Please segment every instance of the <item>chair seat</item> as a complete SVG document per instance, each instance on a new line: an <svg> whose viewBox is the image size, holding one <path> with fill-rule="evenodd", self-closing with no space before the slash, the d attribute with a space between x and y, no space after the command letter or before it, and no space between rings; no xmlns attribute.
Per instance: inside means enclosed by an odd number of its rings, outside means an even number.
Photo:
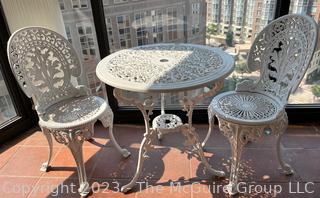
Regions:
<svg viewBox="0 0 320 198"><path fill-rule="evenodd" d="M250 125L265 124L272 122L275 120L283 108L281 106L277 101L270 97L263 94L258 93L246 92L239 92L231 91L220 94L213 99L209 107L212 112L217 116L231 122Z"/></svg>
<svg viewBox="0 0 320 198"><path fill-rule="evenodd" d="M95 96L82 96L80 97L67 99L60 102L48 108L45 114L40 116L39 125L54 129L71 128L89 123L98 119L106 110L106 109L110 108L105 100L99 97Z"/></svg>

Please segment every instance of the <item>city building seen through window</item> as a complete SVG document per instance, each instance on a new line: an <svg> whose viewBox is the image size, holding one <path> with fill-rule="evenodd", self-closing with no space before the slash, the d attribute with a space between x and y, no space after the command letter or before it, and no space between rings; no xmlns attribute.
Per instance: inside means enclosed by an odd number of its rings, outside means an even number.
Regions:
<svg viewBox="0 0 320 198"><path fill-rule="evenodd" d="M275 15L277 0L173 0L103 0L105 18L110 51L112 53L119 50L144 45L158 43L189 43L219 47L233 56L236 61L235 71L225 80L223 91L235 89L236 83L249 79L256 80L259 76L259 72L249 72L246 60L252 43L261 30L274 19ZM93 91L98 81L95 72L95 68L100 58L94 26L90 0L58 0L65 24L67 38L76 48L82 59L82 63L86 71L86 78ZM309 69L296 93L290 96L289 103L298 104L320 103L320 89L320 46L318 46ZM320 3L314 0L291 0L289 13L307 14L313 17L319 23ZM166 94L166 105L175 107L179 104L179 100L183 97L183 93ZM192 91L187 94L197 94L207 91L208 87ZM105 95L104 88L95 94ZM211 98L203 102L207 106Z"/></svg>

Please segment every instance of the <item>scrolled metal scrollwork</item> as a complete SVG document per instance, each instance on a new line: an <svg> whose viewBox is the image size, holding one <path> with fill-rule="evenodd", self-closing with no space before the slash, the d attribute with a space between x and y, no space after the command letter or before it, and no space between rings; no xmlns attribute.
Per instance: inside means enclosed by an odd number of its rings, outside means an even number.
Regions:
<svg viewBox="0 0 320 198"><path fill-rule="evenodd" d="M73 141L77 141L81 143L86 139L87 139L91 138L93 134L92 132L93 128L93 124L89 123L91 124L88 124L79 128L73 129L68 129L64 130L60 129L54 130L56 129L51 129L49 130L57 142L68 146L69 143Z"/></svg>
<svg viewBox="0 0 320 198"><path fill-rule="evenodd" d="M78 57L71 44L62 36L48 29L39 27L30 27L19 30L13 34L8 43L8 55L10 64L18 82L26 94L28 96L33 98L35 104L36 110L40 113L44 112L46 108L62 100L69 98L73 96L86 95L86 91L82 89L79 89L70 82L72 77L78 78L81 73L81 69Z"/></svg>
<svg viewBox="0 0 320 198"><path fill-rule="evenodd" d="M126 50L125 52L113 57L105 67L108 72L114 76L129 82L146 83L155 85L160 84L165 84L195 80L200 77L204 77L213 73L223 66L223 60L218 53L214 53L206 48L184 45L167 44L165 45L161 45L143 46Z"/></svg>

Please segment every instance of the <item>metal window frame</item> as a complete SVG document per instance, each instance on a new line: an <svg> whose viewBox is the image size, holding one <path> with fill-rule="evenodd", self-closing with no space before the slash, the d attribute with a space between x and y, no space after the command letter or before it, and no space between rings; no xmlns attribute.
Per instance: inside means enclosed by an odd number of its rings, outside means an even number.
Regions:
<svg viewBox="0 0 320 198"><path fill-rule="evenodd" d="M2 6L0 1L0 63L0 70L2 73L11 98L17 115L5 122L0 125L0 145L12 138L26 131L37 124L38 118L36 112L32 108L32 104L30 99L23 93L15 79L11 70L7 57L7 42L10 36L10 32L6 21Z"/></svg>
<svg viewBox="0 0 320 198"><path fill-rule="evenodd" d="M96 27L97 37L101 58L102 58L110 54L109 44L106 25L103 4L102 0L96 1L91 1L91 4L95 27ZM290 123L305 123L316 122L320 114L320 104L301 104L297 105L293 104L289 104L286 108L288 115ZM113 95L113 87L106 85L107 94L108 94L109 103L115 115L115 123L143 123L143 118L140 112L136 108L130 107L120 107L117 102L117 101ZM194 112L194 123L208 123L207 115L207 111L206 106L199 106ZM278 0L276 5L275 18L288 14L289 11L290 1L282 0ZM176 110L169 110L166 112L176 114L182 117L183 120L187 120L186 119L185 113L178 109ZM160 109L156 109L154 113L155 115L160 113Z"/></svg>
<svg viewBox="0 0 320 198"><path fill-rule="evenodd" d="M0 2L0 27L5 27L0 29L0 69L3 74L4 78L13 101L12 101L16 109L17 116L11 119L0 126L0 144L11 138L16 136L26 131L37 124L38 119L35 111L30 111L32 108L31 100L24 95L16 82L12 73L7 59L6 50L6 45L10 35L10 32L7 25L2 7ZM96 37L98 42L100 55L102 58L110 54L109 42L108 37L103 5L103 0L91 0L91 5L96 33ZM118 103L113 94L113 87L106 85L109 103L115 114L115 123L132 123L134 124L143 123L143 117L138 109L131 107L119 107ZM295 105L291 104L286 106L290 123L304 123L317 122L320 114L320 104L311 104ZM194 111L194 123L207 123L207 111L206 106L199 106L199 108ZM275 18L279 17L288 13L290 2L283 0L278 0L275 14ZM178 110L168 110L167 113L173 113L179 116L184 120L186 120L185 112ZM160 114L160 109L156 109L154 115Z"/></svg>

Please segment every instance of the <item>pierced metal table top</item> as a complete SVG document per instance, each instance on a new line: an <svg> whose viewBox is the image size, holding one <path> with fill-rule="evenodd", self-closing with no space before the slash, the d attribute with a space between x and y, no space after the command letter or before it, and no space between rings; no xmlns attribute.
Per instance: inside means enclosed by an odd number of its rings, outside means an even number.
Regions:
<svg viewBox="0 0 320 198"><path fill-rule="evenodd" d="M105 83L117 88L130 91L141 92L169 92L187 90L205 86L228 76L234 70L234 59L229 55L218 48L214 48L202 45L188 44L154 44L136 47L119 51L108 56L99 62L96 71L98 78Z"/></svg>

